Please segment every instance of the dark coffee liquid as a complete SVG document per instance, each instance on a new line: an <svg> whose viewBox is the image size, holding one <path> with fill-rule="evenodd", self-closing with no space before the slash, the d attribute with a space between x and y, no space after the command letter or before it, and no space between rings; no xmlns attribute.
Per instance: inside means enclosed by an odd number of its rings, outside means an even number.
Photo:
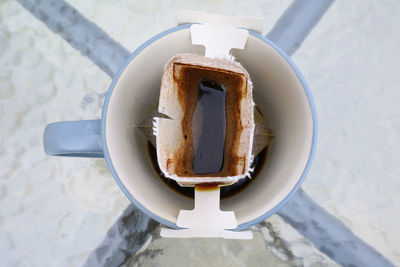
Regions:
<svg viewBox="0 0 400 267"><path fill-rule="evenodd" d="M197 174L205 174L218 172L223 168L224 160L224 150L226 126L225 109L225 97L226 89L221 85L214 81L203 81L199 83L198 94L198 101L192 119L192 133L194 149L193 166L193 171Z"/></svg>
<svg viewBox="0 0 400 267"><path fill-rule="evenodd" d="M250 177L248 177L241 179L233 185L225 186L220 188L221 195L221 199L232 197L241 192L250 184L256 179L258 175L261 171L263 166L266 161L268 154L268 146L260 152L253 160L252 167L254 170L250 173ZM181 187L175 180L169 179L164 176L159 168L157 160L157 152L154 146L149 142L147 142L147 147L150 160L154 170L159 178L165 184L171 189L180 195L188 197L194 200L194 187Z"/></svg>

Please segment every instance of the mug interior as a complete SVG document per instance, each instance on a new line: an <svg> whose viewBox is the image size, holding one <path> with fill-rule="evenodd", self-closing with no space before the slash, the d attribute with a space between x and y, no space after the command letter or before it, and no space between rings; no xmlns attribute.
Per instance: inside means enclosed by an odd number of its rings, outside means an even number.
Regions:
<svg viewBox="0 0 400 267"><path fill-rule="evenodd" d="M175 224L180 210L193 209L194 201L184 197L171 190L161 181L153 170L147 150L147 141L141 132L135 127L150 116L157 107L163 67L171 57L182 52L204 54L204 48L191 44L190 28L186 26L173 29L150 40L135 52L120 75L115 78L106 101L103 114L106 159L118 183L127 196L141 208L159 221L170 226ZM256 104L261 110L276 137L272 140L267 160L261 171L253 182L239 194L221 201L221 210L234 211L239 225L248 224L273 213L274 209L298 186L304 177L315 140L315 128L310 96L307 95L304 84L289 62L275 49L254 34L250 34L244 50L232 50L236 59L248 70L254 86L253 96Z"/></svg>

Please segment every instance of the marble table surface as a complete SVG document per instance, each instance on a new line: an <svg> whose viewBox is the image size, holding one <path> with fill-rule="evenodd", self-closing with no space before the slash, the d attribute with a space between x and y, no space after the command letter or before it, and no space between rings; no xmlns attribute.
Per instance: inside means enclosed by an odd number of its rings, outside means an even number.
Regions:
<svg viewBox="0 0 400 267"><path fill-rule="evenodd" d="M114 181L103 159L62 158L45 156L42 146L42 137L45 124L56 121L99 118L105 94L112 80L109 75L35 17L16 1L0 0L0 266L95 266L104 254L98 247L115 229L123 231L127 225L145 226L152 232L146 230L137 235L137 249L130 250L131 242L123 254L115 254L114 261L127 266L334 266L338 264L318 249L306 238L276 214L253 228L255 238L249 242L218 239L167 240L159 237L160 224L151 221L129 221L136 212ZM400 137L400 92L397 87L400 82L400 2L396 0L356 0L352 1L336 0L292 58L303 73L311 88L317 107L319 127L319 139L314 162L302 189L315 201L395 265L400 265ZM247 1L204 0L200 1L121 1L67 0L69 4L130 51L159 32L176 25L176 13L179 8L201 10L230 15L245 15L261 17L265 20L264 34L268 32L292 1L255 0ZM103 266L118 266L111 262ZM128 211L131 217L123 217Z"/></svg>

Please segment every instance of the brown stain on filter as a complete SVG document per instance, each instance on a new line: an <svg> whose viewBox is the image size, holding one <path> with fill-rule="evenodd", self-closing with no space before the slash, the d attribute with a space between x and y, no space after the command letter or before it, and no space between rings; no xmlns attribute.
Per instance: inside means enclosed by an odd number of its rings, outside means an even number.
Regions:
<svg viewBox="0 0 400 267"><path fill-rule="evenodd" d="M263 168L266 163L268 156L269 147L268 146L262 150L254 159L251 166L254 169L251 171L249 176L242 179L231 185L225 186L220 187L221 193L221 199L229 198L235 196L244 190L256 180L259 179L263 179L259 175ZM157 159L157 153L155 147L149 142L147 142L147 149L150 161L154 171L159 179L173 191L178 194L182 196L194 199L194 187L181 187L175 180L167 178L164 176L159 167ZM200 185L200 190L211 190L216 189L217 183L206 183L204 186Z"/></svg>
<svg viewBox="0 0 400 267"><path fill-rule="evenodd" d="M206 191L215 190L219 188L219 184L217 183L203 183L199 184L195 186L196 190L202 191Z"/></svg>
<svg viewBox="0 0 400 267"><path fill-rule="evenodd" d="M238 73L221 69L211 69L206 67L196 66L180 63L174 63L173 78L178 90L178 101L184 113L181 123L182 130L184 138L184 144L173 154L173 161L175 165L175 172L178 176L193 177L213 177L234 176L240 174L237 168L239 162L238 151L240 140L241 132L243 128L241 124L241 100L245 97L247 89L241 90L246 79L243 74ZM219 172L203 174L196 174L193 170L194 150L192 134L192 118L199 98L198 87L203 80L211 80L223 85L226 89L225 107L226 121L226 132L224 148L224 163L223 167Z"/></svg>

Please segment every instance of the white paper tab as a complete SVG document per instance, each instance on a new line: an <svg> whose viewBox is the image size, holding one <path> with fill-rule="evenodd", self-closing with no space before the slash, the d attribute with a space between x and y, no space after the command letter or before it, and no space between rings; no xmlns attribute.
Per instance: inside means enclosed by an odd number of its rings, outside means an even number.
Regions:
<svg viewBox="0 0 400 267"><path fill-rule="evenodd" d="M227 26L222 26L202 24L193 24L191 27L191 33L192 43L196 45L202 45L206 47L205 56L210 57L229 57L230 50L233 48L243 49L244 48L249 35L248 30L240 28L236 28Z"/></svg>
<svg viewBox="0 0 400 267"><path fill-rule="evenodd" d="M237 222L233 211L220 211L220 188L212 190L203 190L195 189L195 208L192 210L181 210L178 217L177 226L182 228L186 228L188 229L177 230L162 228L160 233L162 237L175 238L207 237L212 238L241 239L252 239L252 231L246 231L239 232L227 230L230 229L235 229L237 226Z"/></svg>
<svg viewBox="0 0 400 267"><path fill-rule="evenodd" d="M262 34L264 25L264 20L260 18L253 17L217 15L204 12L189 10L179 10L178 15L178 24L197 23L203 24L223 26L236 27L242 27Z"/></svg>

